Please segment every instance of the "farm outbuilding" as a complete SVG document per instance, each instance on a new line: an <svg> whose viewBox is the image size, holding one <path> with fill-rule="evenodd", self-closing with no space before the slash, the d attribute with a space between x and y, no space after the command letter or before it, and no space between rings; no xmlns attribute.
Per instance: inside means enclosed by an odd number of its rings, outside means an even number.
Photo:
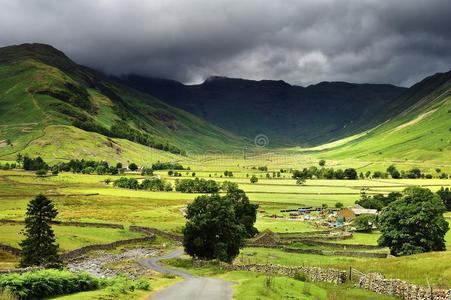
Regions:
<svg viewBox="0 0 451 300"><path fill-rule="evenodd" d="M344 221L349 221L360 215L368 214L369 215L377 215L378 211L375 209L367 209L357 204L353 207L344 208L337 213L337 218L343 218Z"/></svg>

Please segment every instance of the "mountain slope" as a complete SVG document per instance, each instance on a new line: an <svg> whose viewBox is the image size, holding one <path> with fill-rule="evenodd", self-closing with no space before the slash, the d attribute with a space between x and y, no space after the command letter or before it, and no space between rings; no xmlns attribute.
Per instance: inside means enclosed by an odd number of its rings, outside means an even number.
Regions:
<svg viewBox="0 0 451 300"><path fill-rule="evenodd" d="M71 152L88 158L91 152L95 152L97 143L101 139L110 144L114 142L126 147L114 149L95 159L108 159L117 152L138 151L147 157L150 151L156 155L178 154L188 150L211 148L227 150L246 144L242 139L182 110L170 106L153 97L113 82L97 72L76 64L61 52L48 45L38 44L25 44L23 45L0 48L0 159L10 158L19 151L26 153L31 149L36 154L59 156L55 151L46 152L43 143L60 143L59 151L66 153L65 158L70 156L71 141L81 136L88 140L85 151ZM63 140L52 141L49 137L49 131L54 135L58 129L65 131L65 135L56 135ZM74 130L65 130L67 126L75 126ZM130 144L140 144L136 148ZM35 147L36 143L42 147Z"/></svg>
<svg viewBox="0 0 451 300"><path fill-rule="evenodd" d="M431 76L416 84L403 94L396 102L398 106L387 107L388 110L401 110L401 112L375 128L343 143L337 143L328 147L323 145L321 149L314 149L318 156L337 159L350 157L371 160L386 159L433 160L439 162L451 162L451 72L441 73Z"/></svg>
<svg viewBox="0 0 451 300"><path fill-rule="evenodd" d="M136 76L128 76L120 79L123 83L147 93L153 95L170 104L191 112L219 126L235 133L252 139L259 134L264 134L268 136L272 145L316 145L338 139L369 129L387 118L386 106L391 104L406 89L389 85L365 84L353 84L341 82L324 82L304 88L300 86L293 86L281 81L273 81L267 80L257 81L219 77L211 77L201 84L197 85L184 85L175 81L148 78Z"/></svg>

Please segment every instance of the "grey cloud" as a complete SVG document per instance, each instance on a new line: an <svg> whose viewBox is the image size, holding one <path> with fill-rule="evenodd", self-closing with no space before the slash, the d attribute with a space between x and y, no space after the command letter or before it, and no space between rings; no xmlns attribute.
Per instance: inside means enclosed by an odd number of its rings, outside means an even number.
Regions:
<svg viewBox="0 0 451 300"><path fill-rule="evenodd" d="M112 74L136 73L149 76L171 78L187 82L200 81L211 75L219 75L257 79L282 79L294 84L310 84L325 80L337 80L357 82L380 82L409 85L429 74L451 69L451 19L449 15L451 4L450 0L389 0L385 1L369 0L320 0L302 1L288 0L272 1L250 0L154 0L150 1L94 0L63 1L53 0L1 0L0 5L0 46L29 42L41 42L51 44L65 52L78 62Z"/></svg>

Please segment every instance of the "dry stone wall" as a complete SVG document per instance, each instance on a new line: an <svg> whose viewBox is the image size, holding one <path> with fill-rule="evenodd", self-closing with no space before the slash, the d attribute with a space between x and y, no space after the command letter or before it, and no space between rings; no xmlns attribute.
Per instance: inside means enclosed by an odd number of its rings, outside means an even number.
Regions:
<svg viewBox="0 0 451 300"><path fill-rule="evenodd" d="M298 266L293 267L269 264L250 264L242 265L230 264L219 262L221 268L226 271L246 271L264 273L269 273L282 276L294 277L299 274L304 274L310 281L334 283L339 284L346 282L347 278L346 272L338 269L314 267ZM209 265L209 262L200 260L193 260L193 265L196 267Z"/></svg>
<svg viewBox="0 0 451 300"><path fill-rule="evenodd" d="M6 252L16 256L19 256L21 250L17 248L4 244L1 244L0 242L0 251Z"/></svg>
<svg viewBox="0 0 451 300"><path fill-rule="evenodd" d="M120 240L111 243L103 244L95 244L86 246L61 254L61 258L66 261L79 257L88 253L88 252L100 250L108 250L113 249L119 246L127 245L145 242L151 242L155 237L154 235L150 235L145 237L132 239Z"/></svg>
<svg viewBox="0 0 451 300"><path fill-rule="evenodd" d="M159 230L159 229L147 227L137 226L130 226L129 229L131 231L139 232L150 235L159 235L168 239L181 242L183 241L183 236L181 235L176 234L163 231Z"/></svg>
<svg viewBox="0 0 451 300"><path fill-rule="evenodd" d="M381 273L369 273L360 277L359 283L359 287L381 294L392 295L407 300L451 300L451 290L439 289L435 289L414 285L398 279L386 279Z"/></svg>

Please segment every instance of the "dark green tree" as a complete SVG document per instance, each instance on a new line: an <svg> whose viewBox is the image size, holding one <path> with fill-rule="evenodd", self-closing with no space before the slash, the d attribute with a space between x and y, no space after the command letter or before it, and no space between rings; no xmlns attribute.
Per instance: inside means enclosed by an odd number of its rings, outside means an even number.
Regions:
<svg viewBox="0 0 451 300"><path fill-rule="evenodd" d="M353 218L352 224L356 229L358 231L363 232L367 232L367 233L371 232L376 221L376 217L372 215L365 214L357 216L354 220Z"/></svg>
<svg viewBox="0 0 451 300"><path fill-rule="evenodd" d="M326 161L322 159L319 161L319 166L324 167L326 163Z"/></svg>
<svg viewBox="0 0 451 300"><path fill-rule="evenodd" d="M346 179L353 180L357 179L358 175L355 169L353 168L348 168L347 170L346 168L343 174Z"/></svg>
<svg viewBox="0 0 451 300"><path fill-rule="evenodd" d="M19 152L16 156L16 161L18 165L19 168L23 162L23 155L20 153Z"/></svg>
<svg viewBox="0 0 451 300"><path fill-rule="evenodd" d="M187 222L183 230L184 238L183 242L186 253L194 257L198 257L204 259L218 259L222 261L231 262L239 253L239 249L244 246L246 234L245 226L239 222L231 198L221 197L217 194L209 196L198 196L192 203L188 205L186 214Z"/></svg>
<svg viewBox="0 0 451 300"><path fill-rule="evenodd" d="M131 171L136 171L138 168L138 166L134 163L130 163L128 167Z"/></svg>
<svg viewBox="0 0 451 300"><path fill-rule="evenodd" d="M246 233L246 237L250 238L259 232L254 226L256 221L258 205L250 203L249 199L243 190L239 189L229 189L226 194L223 198L231 201L233 205L235 210L235 214L238 221L245 226Z"/></svg>
<svg viewBox="0 0 451 300"><path fill-rule="evenodd" d="M448 188L441 187L441 188L438 192L437 190L437 195L440 197L443 202L445 206L448 211L451 211L451 190Z"/></svg>
<svg viewBox="0 0 451 300"><path fill-rule="evenodd" d="M54 220L58 213L52 202L45 196L41 194L30 201L27 207L25 222L25 239L20 243L21 249L21 259L20 263L21 267L49 265L53 266L57 265L61 262L57 253L58 249L58 245L55 241L55 236L50 223Z"/></svg>
<svg viewBox="0 0 451 300"><path fill-rule="evenodd" d="M250 179L250 183L252 183L253 184L258 182L258 178L254 175L252 175L252 177Z"/></svg>
<svg viewBox="0 0 451 300"><path fill-rule="evenodd" d="M412 187L404 190L403 195L401 198L392 202L385 208L381 212L378 223L381 232L381 236L378 241L379 245L389 247L392 255L400 256L432 251L441 251L446 249L444 237L449 227L448 223L444 218L445 207L439 196L434 194L428 189L416 187Z"/></svg>

